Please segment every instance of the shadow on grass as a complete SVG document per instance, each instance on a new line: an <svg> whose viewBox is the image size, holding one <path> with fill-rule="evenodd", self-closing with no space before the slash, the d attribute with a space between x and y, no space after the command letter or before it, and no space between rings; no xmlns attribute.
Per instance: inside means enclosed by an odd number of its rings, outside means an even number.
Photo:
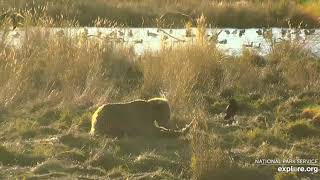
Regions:
<svg viewBox="0 0 320 180"><path fill-rule="evenodd" d="M32 155L23 154L12 152L7 149L3 146L0 146L0 162L4 165L12 165L27 166L31 166L35 165L40 162L44 161L44 157Z"/></svg>

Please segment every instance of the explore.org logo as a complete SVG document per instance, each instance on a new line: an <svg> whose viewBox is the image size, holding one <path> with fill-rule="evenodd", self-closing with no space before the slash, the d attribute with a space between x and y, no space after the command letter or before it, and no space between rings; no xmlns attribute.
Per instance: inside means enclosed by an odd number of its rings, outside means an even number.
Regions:
<svg viewBox="0 0 320 180"><path fill-rule="evenodd" d="M318 159L256 159L255 162L256 165L261 165L266 166L270 165L271 166L277 166L278 173L279 172L285 172L289 173L292 172L311 173L315 174L318 173L319 166Z"/></svg>

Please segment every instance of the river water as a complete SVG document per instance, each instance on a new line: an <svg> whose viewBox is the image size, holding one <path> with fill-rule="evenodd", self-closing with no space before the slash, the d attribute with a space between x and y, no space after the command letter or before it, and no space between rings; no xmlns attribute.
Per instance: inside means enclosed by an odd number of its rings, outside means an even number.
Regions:
<svg viewBox="0 0 320 180"><path fill-rule="evenodd" d="M117 45L118 44L124 45L132 48L138 54L142 54L146 51L157 51L164 47L171 47L180 46L187 43L197 43L197 30L192 28L188 38L186 35L186 29L168 29L146 28L107 28L85 27L83 28L53 28L49 29L49 32L69 35L82 34L91 39ZM254 50L261 54L266 54L270 49L272 43L278 43L284 40L294 40L300 42L307 48L317 55L320 55L320 29L313 30L297 29L283 29L279 28L261 29L254 28L250 29L239 29L226 28L222 29L206 29L206 35L207 39L216 39L217 46L222 49L228 54L233 55L238 55L246 48ZM15 46L18 46L25 35L24 31L18 29L18 30L9 32L9 43Z"/></svg>

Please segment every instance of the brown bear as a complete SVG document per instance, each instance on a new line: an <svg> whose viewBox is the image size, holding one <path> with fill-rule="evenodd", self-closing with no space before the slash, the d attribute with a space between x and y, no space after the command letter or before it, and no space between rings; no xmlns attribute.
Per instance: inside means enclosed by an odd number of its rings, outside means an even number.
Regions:
<svg viewBox="0 0 320 180"><path fill-rule="evenodd" d="M157 134L161 131L164 131L165 128L159 126L167 126L169 122L170 118L170 108L167 100L163 98L154 98L147 100L137 100L129 102L123 103L119 103L105 104L99 107L95 112L92 117L92 124L90 134L93 135L97 133L100 134L107 134L116 136L131 135L153 135Z"/></svg>

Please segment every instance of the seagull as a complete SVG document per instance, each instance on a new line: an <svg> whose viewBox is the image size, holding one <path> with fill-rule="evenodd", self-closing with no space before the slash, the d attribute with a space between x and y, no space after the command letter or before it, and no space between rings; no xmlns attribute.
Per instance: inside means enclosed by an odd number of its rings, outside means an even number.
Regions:
<svg viewBox="0 0 320 180"><path fill-rule="evenodd" d="M63 36L64 35L64 31L62 29L58 31L55 33L57 36Z"/></svg>
<svg viewBox="0 0 320 180"><path fill-rule="evenodd" d="M162 40L164 40L164 41L168 39L168 37L169 36L166 35L162 36Z"/></svg>
<svg viewBox="0 0 320 180"><path fill-rule="evenodd" d="M309 32L310 34L314 34L316 30L314 29L310 29Z"/></svg>
<svg viewBox="0 0 320 180"><path fill-rule="evenodd" d="M191 33L193 32L186 30L186 35L184 36L189 37L194 37L195 35Z"/></svg>
<svg viewBox="0 0 320 180"><path fill-rule="evenodd" d="M211 37L210 36L209 41L215 41L216 42L217 41L220 34L221 34L222 30L221 30L217 33L213 33Z"/></svg>
<svg viewBox="0 0 320 180"><path fill-rule="evenodd" d="M272 29L268 28L269 29L264 28L263 31L263 36L266 38L272 36Z"/></svg>
<svg viewBox="0 0 320 180"><path fill-rule="evenodd" d="M96 36L101 38L102 34L102 32L98 31Z"/></svg>
<svg viewBox="0 0 320 180"><path fill-rule="evenodd" d="M158 36L158 34L150 32L149 33L149 29L147 32L147 36L156 37Z"/></svg>
<svg viewBox="0 0 320 180"><path fill-rule="evenodd" d="M263 33L261 29L259 29L255 32L260 36L263 34Z"/></svg>
<svg viewBox="0 0 320 180"><path fill-rule="evenodd" d="M309 29L311 30L305 29L304 32L306 36L311 35L315 33L315 29Z"/></svg>
<svg viewBox="0 0 320 180"><path fill-rule="evenodd" d="M234 100L233 98L229 100L229 104L226 108L226 115L224 117L225 121L226 119L228 124L232 124L234 121L234 117L236 113L238 110L238 106L236 100L235 102L235 98Z"/></svg>
<svg viewBox="0 0 320 180"><path fill-rule="evenodd" d="M125 33L119 30L118 32L120 36L124 36Z"/></svg>
<svg viewBox="0 0 320 180"><path fill-rule="evenodd" d="M239 31L239 37L240 37L245 34L245 29L243 29Z"/></svg>
<svg viewBox="0 0 320 180"><path fill-rule="evenodd" d="M284 36L286 35L287 31L288 30L282 29L281 30L281 35Z"/></svg>
<svg viewBox="0 0 320 180"><path fill-rule="evenodd" d="M301 32L301 30L299 29L295 29L293 33L294 34L299 35Z"/></svg>
<svg viewBox="0 0 320 180"><path fill-rule="evenodd" d="M214 34L209 38L209 41L214 41L215 43L218 39L218 35Z"/></svg>
<svg viewBox="0 0 320 180"><path fill-rule="evenodd" d="M19 38L20 37L20 33L19 32L15 32L12 36L14 38Z"/></svg>
<svg viewBox="0 0 320 180"><path fill-rule="evenodd" d="M116 31L112 31L112 32L107 35L107 36L112 37L116 37L117 35Z"/></svg>
<svg viewBox="0 0 320 180"><path fill-rule="evenodd" d="M227 39L225 39L218 42L220 44L227 44Z"/></svg>
<svg viewBox="0 0 320 180"><path fill-rule="evenodd" d="M139 39L141 40L135 40L134 43L138 44L139 42L139 44L143 43L143 39Z"/></svg>
<svg viewBox="0 0 320 180"><path fill-rule="evenodd" d="M258 46L254 46L254 48L259 49L261 48L261 43L259 43Z"/></svg>
<svg viewBox="0 0 320 180"><path fill-rule="evenodd" d="M235 35L236 33L237 35L237 30L236 29L231 33Z"/></svg>
<svg viewBox="0 0 320 180"><path fill-rule="evenodd" d="M84 28L82 33L83 33L84 36L88 36L88 29L86 28Z"/></svg>
<svg viewBox="0 0 320 180"><path fill-rule="evenodd" d="M292 32L288 31L287 36L287 38L291 39L291 33Z"/></svg>
<svg viewBox="0 0 320 180"><path fill-rule="evenodd" d="M287 33L290 33L291 35L291 29L289 29L288 28Z"/></svg>
<svg viewBox="0 0 320 180"><path fill-rule="evenodd" d="M262 29L263 34L265 34L267 30L264 26Z"/></svg>
<svg viewBox="0 0 320 180"><path fill-rule="evenodd" d="M253 42L249 43L251 44L243 44L244 47L249 47L247 48L252 47L253 47Z"/></svg>
<svg viewBox="0 0 320 180"><path fill-rule="evenodd" d="M130 28L128 35L130 37L134 36L133 35L133 33L131 29Z"/></svg>

